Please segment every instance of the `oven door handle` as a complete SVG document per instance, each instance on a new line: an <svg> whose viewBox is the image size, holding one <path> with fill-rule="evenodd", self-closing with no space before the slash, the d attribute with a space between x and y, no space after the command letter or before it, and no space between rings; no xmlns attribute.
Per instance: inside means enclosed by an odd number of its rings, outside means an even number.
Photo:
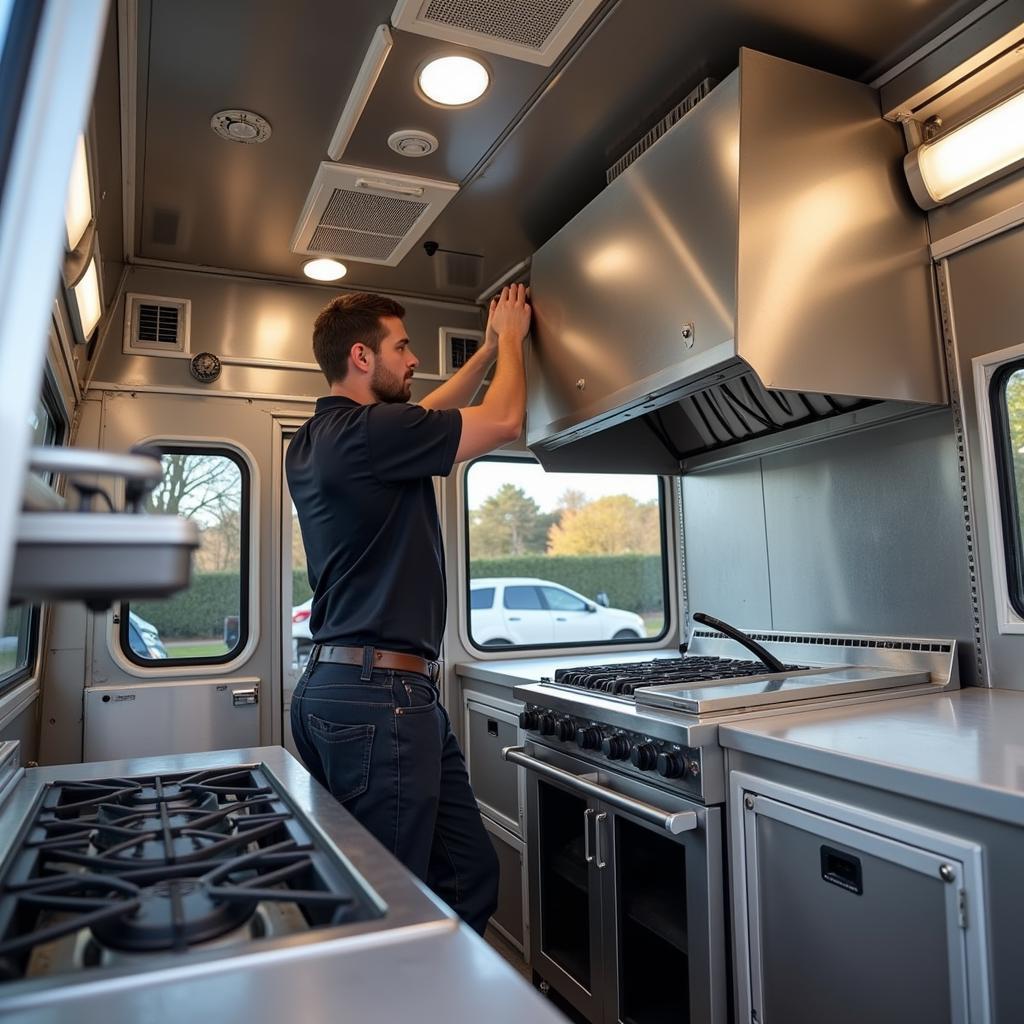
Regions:
<svg viewBox="0 0 1024 1024"><path fill-rule="evenodd" d="M525 748L521 746L503 748L502 755L505 760L552 779L657 826L674 835L697 829L698 821L696 811L670 812L654 805L627 796L542 761L525 753Z"/></svg>

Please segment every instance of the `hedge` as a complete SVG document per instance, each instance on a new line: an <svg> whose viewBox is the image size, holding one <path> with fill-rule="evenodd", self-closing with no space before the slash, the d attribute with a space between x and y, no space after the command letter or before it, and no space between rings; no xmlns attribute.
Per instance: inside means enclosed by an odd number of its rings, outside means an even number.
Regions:
<svg viewBox="0 0 1024 1024"><path fill-rule="evenodd" d="M610 606L641 612L655 612L664 609L662 560L660 555L629 554L608 556L526 556L495 559L476 559L470 561L470 577L536 577L559 583L592 599L602 592L607 593Z"/></svg>
<svg viewBox="0 0 1024 1024"><path fill-rule="evenodd" d="M656 555L619 555L615 556L532 556L471 560L470 577L536 577L560 583L592 599L602 591L607 594L610 606L643 612L660 611L663 607L662 559ZM239 578L236 572L195 573L189 590L165 601L132 602L130 610L157 626L162 639L220 637L224 634L224 617L238 614ZM304 568L293 570L293 606L304 602L312 595Z"/></svg>

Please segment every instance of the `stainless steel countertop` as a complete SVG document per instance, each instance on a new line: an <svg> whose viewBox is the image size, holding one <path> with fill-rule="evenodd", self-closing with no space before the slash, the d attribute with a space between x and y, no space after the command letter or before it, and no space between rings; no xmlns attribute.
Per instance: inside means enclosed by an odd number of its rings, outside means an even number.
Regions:
<svg viewBox="0 0 1024 1024"><path fill-rule="evenodd" d="M966 811L1017 825L1024 825L1024 691L969 688L954 692L811 711L720 725L719 742L725 747Z"/></svg>
<svg viewBox="0 0 1024 1024"><path fill-rule="evenodd" d="M48 781L191 771L222 765L261 763L282 782L290 797L388 906L383 919L321 931L316 942L293 936L260 943L256 950L177 960L173 955L153 959L154 968L145 972L108 969L50 978L44 982L0 984L0 1019L15 1015L27 1024L66 1022L125 1024L173 1024L193 1018L275 1024L285 1021L324 1022L415 1019L420 1024L461 1022L564 1024L564 1018L392 856L281 747L255 748L30 769L0 809L0 862L17 839L18 828Z"/></svg>

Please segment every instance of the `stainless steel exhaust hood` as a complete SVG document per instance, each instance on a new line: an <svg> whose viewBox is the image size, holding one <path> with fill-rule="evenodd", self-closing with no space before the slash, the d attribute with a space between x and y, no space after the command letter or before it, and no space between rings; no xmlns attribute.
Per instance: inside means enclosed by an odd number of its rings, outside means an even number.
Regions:
<svg viewBox="0 0 1024 1024"><path fill-rule="evenodd" d="M913 206L900 172L905 149L899 128L882 120L877 93L869 87L745 49L739 67L535 254L530 275L536 327L531 355L527 442L545 468L672 473L709 461L767 450L947 402L924 217Z"/></svg>

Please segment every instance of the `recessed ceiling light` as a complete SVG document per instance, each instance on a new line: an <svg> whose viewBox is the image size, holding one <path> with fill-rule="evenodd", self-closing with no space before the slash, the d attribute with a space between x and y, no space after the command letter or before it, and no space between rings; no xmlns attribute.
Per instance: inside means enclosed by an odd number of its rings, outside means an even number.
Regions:
<svg viewBox="0 0 1024 1024"><path fill-rule="evenodd" d="M332 281L339 280L347 274L347 267L339 261L326 258L318 258L306 262L303 266L303 271L307 277L320 281Z"/></svg>
<svg viewBox="0 0 1024 1024"><path fill-rule="evenodd" d="M436 103L447 106L461 106L472 102L481 96L489 86L489 73L482 63L474 59L462 56L447 56L430 61L420 72L418 80L420 89L426 97Z"/></svg>
<svg viewBox="0 0 1024 1024"><path fill-rule="evenodd" d="M270 123L264 118L255 112L238 109L221 110L213 115L210 122L212 130L223 140L245 144L258 144L266 141L271 137L272 131Z"/></svg>

